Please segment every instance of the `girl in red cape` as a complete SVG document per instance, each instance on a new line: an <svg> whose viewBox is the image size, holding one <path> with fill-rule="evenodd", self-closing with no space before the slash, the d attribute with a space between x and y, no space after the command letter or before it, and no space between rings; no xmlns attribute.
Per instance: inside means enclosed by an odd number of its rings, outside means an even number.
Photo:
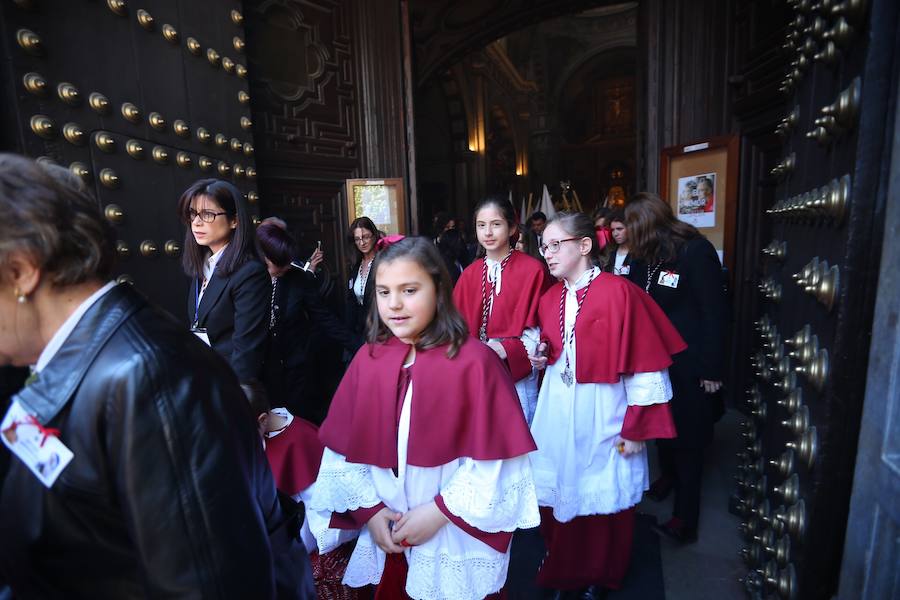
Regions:
<svg viewBox="0 0 900 600"><path fill-rule="evenodd" d="M581 598L605 597L606 589L619 589L630 562L635 508L648 484L648 467L644 440L676 436L668 402L673 394L667 372L673 355L685 349L685 344L667 318L647 294L628 280L600 271L593 225L585 214L559 213L545 228L541 250L553 276L561 280L541 297L539 312L542 340L538 353L531 357L535 368L546 368L531 430L539 448L531 457L541 514L541 530L547 552L538 574L538 585L561 591L578 590Z"/></svg>
<svg viewBox="0 0 900 600"><path fill-rule="evenodd" d="M537 326L537 307L541 295L550 285L543 265L533 258L515 249L513 241L517 230L514 210L507 199L500 197L489 197L475 208L475 227L478 240L485 251L485 256L469 265L463 272L453 292L454 303L465 320L471 335L488 345L506 364L514 381L521 407L528 423L532 420L537 401L538 375L529 362L528 355L534 352L540 340L540 331Z"/></svg>
<svg viewBox="0 0 900 600"><path fill-rule="evenodd" d="M431 598L480 599L499 592L505 583L512 535L517 528L535 527L540 520L528 456L535 448L508 373L495 352L470 336L451 299L449 278L438 251L427 238L406 238L381 251L373 264L375 299L368 321L368 344L357 353L336 393L328 415L319 432L325 451L307 511L328 516L330 529L359 529L359 538L342 581L353 587L377 584L376 599ZM328 538L313 530L317 540Z"/></svg>

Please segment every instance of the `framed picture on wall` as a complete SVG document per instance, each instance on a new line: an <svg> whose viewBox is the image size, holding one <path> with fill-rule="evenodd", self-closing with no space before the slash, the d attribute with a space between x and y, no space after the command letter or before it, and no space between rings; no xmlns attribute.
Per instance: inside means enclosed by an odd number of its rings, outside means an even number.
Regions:
<svg viewBox="0 0 900 600"><path fill-rule="evenodd" d="M677 218L698 228L715 246L724 265L733 268L738 179L738 158L739 146L738 135L711 138L695 143L664 148L661 153L660 170L660 196L670 204Z"/></svg>
<svg viewBox="0 0 900 600"><path fill-rule="evenodd" d="M348 224L357 218L365 216L370 218L378 229L386 234L407 234L407 219L403 178L390 178L377 180L361 179L352 179L346 180L347 203L349 220Z"/></svg>

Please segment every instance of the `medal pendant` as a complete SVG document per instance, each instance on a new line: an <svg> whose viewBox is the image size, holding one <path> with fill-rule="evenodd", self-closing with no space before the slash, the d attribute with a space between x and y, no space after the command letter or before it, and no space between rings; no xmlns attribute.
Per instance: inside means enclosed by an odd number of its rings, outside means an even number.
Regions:
<svg viewBox="0 0 900 600"><path fill-rule="evenodd" d="M573 374L569 367L567 366L564 371L560 375L561 379L565 385L571 387L574 382Z"/></svg>

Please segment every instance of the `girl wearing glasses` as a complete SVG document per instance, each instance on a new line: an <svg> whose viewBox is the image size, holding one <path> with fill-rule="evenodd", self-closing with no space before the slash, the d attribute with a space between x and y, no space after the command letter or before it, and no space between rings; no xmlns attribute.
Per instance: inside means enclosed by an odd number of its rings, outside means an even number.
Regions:
<svg viewBox="0 0 900 600"><path fill-rule="evenodd" d="M528 355L534 353L540 339L540 332L537 326L537 309L540 296L550 283L540 262L514 248L514 237L517 233L515 214L508 200L501 197L489 197L475 208L475 227L478 240L485 252L484 258L474 262L463 271L453 293L454 302L468 325L470 334L484 342L504 360L516 384L516 388L526 420L531 423L537 401L538 375L529 362Z"/></svg>
<svg viewBox="0 0 900 600"><path fill-rule="evenodd" d="M367 217L359 217L352 222L349 229L349 241L353 244L354 256L351 266L347 303L348 323L353 332L360 336L364 335L366 327L366 319L371 303L373 278L369 277L376 252L376 245L381 236L373 221Z"/></svg>
<svg viewBox="0 0 900 600"><path fill-rule="evenodd" d="M531 457L541 514L541 531L548 552L537 577L539 586L562 591L579 590L582 598L604 598L605 589L619 589L630 561L635 508L648 484L648 468L644 440L675 437L674 424L667 404L672 392L666 368L673 362L671 356L686 346L665 315L645 292L624 278L601 272L593 222L584 214L562 212L547 223L540 248L552 275L560 280L541 297L538 315L542 338L538 352L530 357L535 368L546 369L531 430L539 449Z"/></svg>
<svg viewBox="0 0 900 600"><path fill-rule="evenodd" d="M193 332L228 361L242 383L260 379L266 346L271 282L265 266L256 249L255 230L242 193L230 183L215 179L202 179L193 184L182 194L177 209L187 225L182 261L185 272L192 280L188 301L188 314Z"/></svg>

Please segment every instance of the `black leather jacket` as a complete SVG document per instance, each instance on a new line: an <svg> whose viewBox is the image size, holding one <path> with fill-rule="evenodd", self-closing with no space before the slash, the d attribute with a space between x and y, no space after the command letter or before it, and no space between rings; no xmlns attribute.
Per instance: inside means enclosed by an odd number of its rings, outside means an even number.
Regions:
<svg viewBox="0 0 900 600"><path fill-rule="evenodd" d="M37 380L13 397L46 426L60 429L59 438L75 455L51 489L46 489L18 458L13 457L0 496L0 579L10 583L17 598L307 598L314 598L308 560L286 523L246 398L225 361L166 314L151 306L126 284L110 290L89 309Z"/></svg>

